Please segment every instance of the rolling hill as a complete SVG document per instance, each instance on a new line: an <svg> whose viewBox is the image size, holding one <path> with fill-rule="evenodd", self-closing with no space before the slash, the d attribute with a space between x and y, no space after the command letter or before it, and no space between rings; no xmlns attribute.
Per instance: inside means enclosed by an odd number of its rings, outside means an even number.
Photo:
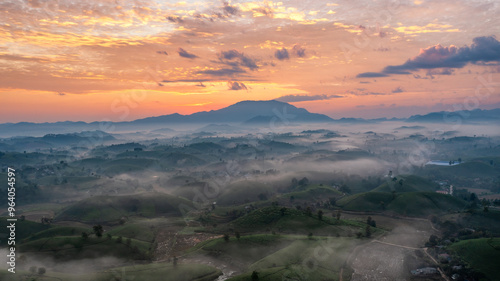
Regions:
<svg viewBox="0 0 500 281"><path fill-rule="evenodd" d="M143 193L145 194L118 196L96 196L82 200L66 208L60 213L55 216L55 221L77 221L89 223L117 223L123 217L137 216L149 218L168 215L173 216L179 216L183 214L183 211L193 207L192 202L185 199L175 197L170 195L157 193Z"/></svg>

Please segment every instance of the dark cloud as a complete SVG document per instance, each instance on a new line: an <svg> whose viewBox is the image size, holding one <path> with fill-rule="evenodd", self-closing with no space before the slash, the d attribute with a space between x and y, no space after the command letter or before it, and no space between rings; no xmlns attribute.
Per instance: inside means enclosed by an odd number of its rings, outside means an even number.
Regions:
<svg viewBox="0 0 500 281"><path fill-rule="evenodd" d="M158 82L158 84L157 82L158 86L162 87L163 86L164 86L162 83Z"/></svg>
<svg viewBox="0 0 500 281"><path fill-rule="evenodd" d="M210 81L209 79L181 79L177 80L164 80L160 82L164 83L168 83L183 82L193 82L200 83Z"/></svg>
<svg viewBox="0 0 500 281"><path fill-rule="evenodd" d="M247 56L243 53L233 49L233 50L226 51L222 51L218 54L219 62L228 65L232 67L246 67L251 70L259 69L256 63L256 60Z"/></svg>
<svg viewBox="0 0 500 281"><path fill-rule="evenodd" d="M426 74L427 76L440 75L453 75L455 71L454 69L449 68L446 68L442 69L432 69L428 70Z"/></svg>
<svg viewBox="0 0 500 281"><path fill-rule="evenodd" d="M392 93L400 93L405 91L401 88L403 87L397 87L396 89L392 90Z"/></svg>
<svg viewBox="0 0 500 281"><path fill-rule="evenodd" d="M370 78L383 77L387 77L388 75L383 73L377 72L364 72L366 73L361 73L356 76L358 78Z"/></svg>
<svg viewBox="0 0 500 281"><path fill-rule="evenodd" d="M178 51L179 56L186 58L192 59L197 58L199 57L193 54L188 52L182 48L179 48Z"/></svg>
<svg viewBox="0 0 500 281"><path fill-rule="evenodd" d="M238 12L239 11L237 7L231 6L229 3L225 2L224 1L223 11L228 15L236 15Z"/></svg>
<svg viewBox="0 0 500 281"><path fill-rule="evenodd" d="M452 45L448 47L444 47L439 44L425 49L421 49L420 53L415 57L408 60L403 65L389 66L385 67L382 73L393 74L407 74L411 71L422 69L449 68L461 68L470 63L477 64L491 62L500 62L500 42L493 36L477 37L473 39L473 43L470 46L458 47Z"/></svg>
<svg viewBox="0 0 500 281"><path fill-rule="evenodd" d="M201 87L205 88L206 87L200 80L199 84L197 84L194 86Z"/></svg>
<svg viewBox="0 0 500 281"><path fill-rule="evenodd" d="M162 54L167 55L169 54L165 51L157 51L157 54Z"/></svg>
<svg viewBox="0 0 500 281"><path fill-rule="evenodd" d="M247 88L245 84L241 82L234 82L228 81L227 84L229 89L232 90L247 90Z"/></svg>
<svg viewBox="0 0 500 281"><path fill-rule="evenodd" d="M196 72L196 74L206 74L214 76L225 76L230 77L236 74L246 73L246 71L238 67L235 67L231 68L225 68L214 70L205 70Z"/></svg>
<svg viewBox="0 0 500 281"><path fill-rule="evenodd" d="M174 23L182 23L183 21L183 19L181 17L177 16L167 16L166 19L171 22Z"/></svg>
<svg viewBox="0 0 500 281"><path fill-rule="evenodd" d="M305 51L306 51L304 47L303 49L302 47L298 45L294 45L292 49L293 54L299 57L304 57L306 56Z"/></svg>
<svg viewBox="0 0 500 281"><path fill-rule="evenodd" d="M66 94L62 92L58 92L57 94L56 92L56 95L63 96L67 95Z"/></svg>
<svg viewBox="0 0 500 281"><path fill-rule="evenodd" d="M287 49L285 48L280 49L282 50L276 50L275 55L275 56L278 60L282 60L289 59L289 53Z"/></svg>
<svg viewBox="0 0 500 281"><path fill-rule="evenodd" d="M322 94L324 95L288 95L282 96L274 100L277 100L275 101L288 102L295 102L312 101L323 100L327 100L335 98L341 98L344 96L334 95L328 95Z"/></svg>

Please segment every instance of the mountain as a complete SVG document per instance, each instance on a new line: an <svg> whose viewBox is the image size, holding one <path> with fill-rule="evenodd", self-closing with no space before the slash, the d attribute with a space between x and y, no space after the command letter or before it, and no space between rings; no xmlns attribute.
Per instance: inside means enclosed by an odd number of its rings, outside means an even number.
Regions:
<svg viewBox="0 0 500 281"><path fill-rule="evenodd" d="M245 123L249 120L250 124L256 118L260 121L256 123L269 122L274 119L283 122L329 122L334 120L329 117L321 114L311 113L305 109L296 107L287 103L278 101L270 100L272 101L242 101L222 109L200 112L189 115L174 114L155 117L150 117L133 121L126 123L133 124L150 124L161 123L165 124L172 123Z"/></svg>
<svg viewBox="0 0 500 281"><path fill-rule="evenodd" d="M98 130L112 132L142 130L148 129L152 130L156 129L165 128L164 126L190 124L246 124L247 120L251 124L261 124L267 122L267 124L275 124L279 126L283 124L309 122L330 122L334 120L329 117L321 114L311 113L305 109L296 107L287 103L272 100L270 101L243 101L221 109L194 113L189 115L173 114L146 118L123 122L107 122L109 123L95 122L90 123L82 122L73 122L69 121L50 123L34 123L28 122L0 124L0 137L25 136L43 136L47 134L65 134L84 131L94 131ZM254 120L259 118L259 122L253 122L248 120ZM213 131L214 128L208 128Z"/></svg>
<svg viewBox="0 0 500 281"><path fill-rule="evenodd" d="M466 123L483 122L500 121L500 108L496 108L498 109L486 110L476 109L471 111L467 110L451 112L446 111L436 112L429 113L425 115L414 115L407 119L406 122L416 122L439 123L452 123L454 124L458 122Z"/></svg>

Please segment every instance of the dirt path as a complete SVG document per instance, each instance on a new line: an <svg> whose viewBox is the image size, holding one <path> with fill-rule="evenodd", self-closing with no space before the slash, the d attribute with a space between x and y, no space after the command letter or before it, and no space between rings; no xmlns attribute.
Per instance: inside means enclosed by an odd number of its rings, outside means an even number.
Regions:
<svg viewBox="0 0 500 281"><path fill-rule="evenodd" d="M407 246L399 245L391 243L389 243L381 241L375 239L370 242L373 242L389 245L393 246L398 247L409 249L416 250L420 250L423 248L416 248Z"/></svg>

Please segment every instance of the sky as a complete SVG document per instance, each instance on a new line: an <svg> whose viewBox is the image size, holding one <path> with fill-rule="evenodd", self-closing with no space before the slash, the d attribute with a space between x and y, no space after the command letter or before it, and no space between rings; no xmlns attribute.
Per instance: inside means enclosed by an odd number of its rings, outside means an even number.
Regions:
<svg viewBox="0 0 500 281"><path fill-rule="evenodd" d="M244 100L278 100L335 118L348 117L374 118L383 117L402 117L442 110L487 109L500 107L500 3L493 0L474 0L406 1L400 0L346 1L179 1L67 0L53 1L31 0L2 0L0 4L0 122L123 121L175 113L185 114L219 109Z"/></svg>

